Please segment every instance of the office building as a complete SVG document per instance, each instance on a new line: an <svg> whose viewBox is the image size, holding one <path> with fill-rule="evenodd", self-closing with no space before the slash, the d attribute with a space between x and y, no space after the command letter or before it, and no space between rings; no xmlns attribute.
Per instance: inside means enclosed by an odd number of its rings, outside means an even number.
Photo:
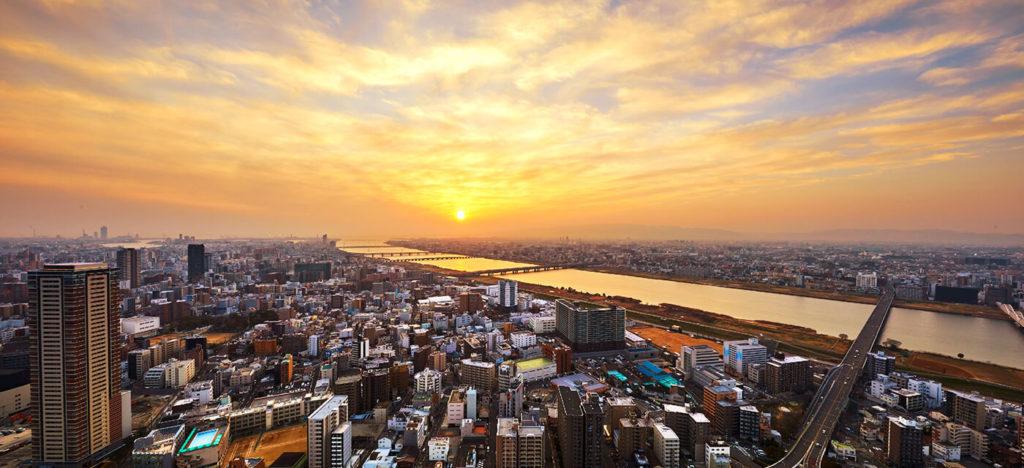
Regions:
<svg viewBox="0 0 1024 468"><path fill-rule="evenodd" d="M123 333L130 336L143 335L158 332L161 326L160 317L140 315L132 317L120 319L121 328Z"/></svg>
<svg viewBox="0 0 1024 468"><path fill-rule="evenodd" d="M101 226L100 229L99 234L99 238L102 240L107 240L108 238L108 227L106 226Z"/></svg>
<svg viewBox="0 0 1024 468"><path fill-rule="evenodd" d="M295 275L294 280L300 282L304 283L311 282L322 281L330 279L332 275L332 268L330 262L319 262L317 263L296 263L294 267Z"/></svg>
<svg viewBox="0 0 1024 468"><path fill-rule="evenodd" d="M783 358L772 357L764 367L764 381L763 386L767 393L774 395L787 392L802 393L810 388L811 380L810 362L806 358L795 356L788 356Z"/></svg>
<svg viewBox="0 0 1024 468"><path fill-rule="evenodd" d="M563 467L569 468L603 466L602 453L603 429L605 416L603 409L596 395L589 395L583 400L577 391L560 385L557 389L558 441Z"/></svg>
<svg viewBox="0 0 1024 468"><path fill-rule="evenodd" d="M591 352L624 349L625 345L625 310L619 307L605 308L594 307L583 303L574 303L560 298L556 303L556 333L569 343L575 352Z"/></svg>
<svg viewBox="0 0 1024 468"><path fill-rule="evenodd" d="M498 303L501 308L506 311L510 311L515 310L518 306L518 283L514 281L501 279L503 280L499 280L498 287L499 292L498 297Z"/></svg>
<svg viewBox="0 0 1024 468"><path fill-rule="evenodd" d="M680 440L676 433L667 425L660 423L653 424L653 436L654 453L663 467L668 468L678 468L680 465Z"/></svg>
<svg viewBox="0 0 1024 468"><path fill-rule="evenodd" d="M187 248L187 262L188 282L194 283L200 280L204 277L207 270L207 262L204 244L189 244Z"/></svg>
<svg viewBox="0 0 1024 468"><path fill-rule="evenodd" d="M734 375L743 376L747 375L749 368L752 364L765 364L768 359L767 347L759 344L757 338L750 338L746 340L728 341L723 342L723 358L728 372Z"/></svg>
<svg viewBox="0 0 1024 468"><path fill-rule="evenodd" d="M348 408L348 397L344 395L338 395L330 398L310 414L307 420L307 442L308 468L330 468L332 464L331 456L333 449L333 434L343 423L347 422L349 417Z"/></svg>
<svg viewBox="0 0 1024 468"><path fill-rule="evenodd" d="M497 422L495 452L496 468L542 468L545 462L544 451L544 426L522 424L518 418L499 418Z"/></svg>
<svg viewBox="0 0 1024 468"><path fill-rule="evenodd" d="M894 468L924 467L923 444L922 431L916 421L900 417L890 417L888 423L888 431L886 449L887 462Z"/></svg>
<svg viewBox="0 0 1024 468"><path fill-rule="evenodd" d="M680 357L677 363L677 367L684 375L686 379L691 379L695 370L705 367L714 367L720 369L724 366L722 358L715 349L707 345L699 345L695 346L681 346Z"/></svg>
<svg viewBox="0 0 1024 468"><path fill-rule="evenodd" d="M126 434L122 434L121 381L121 352L123 347L120 335L118 272L101 263L47 264L40 270L29 273L29 312L32 419L32 455L35 463L80 465L91 464L113 447L119 446Z"/></svg>
<svg viewBox="0 0 1024 468"><path fill-rule="evenodd" d="M119 278L123 281L128 281L129 288L133 289L141 286L140 274L139 251L134 248L120 248L116 254L116 262L119 272Z"/></svg>

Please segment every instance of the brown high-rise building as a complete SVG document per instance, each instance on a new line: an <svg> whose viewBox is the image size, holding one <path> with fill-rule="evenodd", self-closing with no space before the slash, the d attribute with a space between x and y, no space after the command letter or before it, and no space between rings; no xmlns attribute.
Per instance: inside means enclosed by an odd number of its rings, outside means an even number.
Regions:
<svg viewBox="0 0 1024 468"><path fill-rule="evenodd" d="M986 428L986 417L987 411L984 398L977 394L970 394L949 390L946 393L945 405L946 403L946 413L952 416L953 421L967 426L978 431L984 431Z"/></svg>
<svg viewBox="0 0 1024 468"><path fill-rule="evenodd" d="M793 392L800 393L806 391L810 386L811 375L809 361L805 358L794 356L789 356L784 358L772 357L766 364L764 368L764 387L768 393L774 395L786 392Z"/></svg>
<svg viewBox="0 0 1024 468"><path fill-rule="evenodd" d="M558 387L557 391L558 431L559 450L561 454L562 466L568 468L578 468L603 466L602 452L603 434L603 428L605 417L605 411L598 401L590 398L582 399L577 391L566 387Z"/></svg>
<svg viewBox="0 0 1024 468"><path fill-rule="evenodd" d="M440 350L436 350L429 354L429 367L437 371L441 372L445 372L446 368L446 353Z"/></svg>
<svg viewBox="0 0 1024 468"><path fill-rule="evenodd" d="M42 269L29 274L29 309L33 460L38 464L72 466L89 465L103 457L107 451L122 442L120 359L123 345L120 339L118 272L101 263L47 264Z"/></svg>
<svg viewBox="0 0 1024 468"><path fill-rule="evenodd" d="M899 417L890 417L888 422L887 439L887 460L890 466L896 468L919 467L924 465L922 430L915 421Z"/></svg>
<svg viewBox="0 0 1024 468"><path fill-rule="evenodd" d="M122 248L117 251L116 258L117 265L120 275L120 279L129 281L129 287L133 289L140 286L140 278L139 253L137 249L133 248Z"/></svg>

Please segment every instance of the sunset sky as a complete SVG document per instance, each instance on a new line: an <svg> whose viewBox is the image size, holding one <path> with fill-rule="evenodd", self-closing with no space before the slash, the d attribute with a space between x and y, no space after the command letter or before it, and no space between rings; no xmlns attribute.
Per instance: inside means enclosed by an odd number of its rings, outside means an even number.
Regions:
<svg viewBox="0 0 1024 468"><path fill-rule="evenodd" d="M1002 233L1024 233L1024 9L1019 2L864 2L646 1L513 3L508 1L331 3L325 2L53 2L0 1L0 235L77 235L106 223L114 235L312 235L325 232L333 236L521 234L571 224L649 224L769 232L849 228L947 229Z"/></svg>

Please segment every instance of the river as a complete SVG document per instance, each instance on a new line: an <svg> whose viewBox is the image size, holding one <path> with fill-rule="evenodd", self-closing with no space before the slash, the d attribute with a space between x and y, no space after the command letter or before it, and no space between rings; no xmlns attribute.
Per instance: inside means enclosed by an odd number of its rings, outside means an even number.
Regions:
<svg viewBox="0 0 1024 468"><path fill-rule="evenodd" d="M669 303L750 320L765 320L802 326L833 336L844 333L851 337L856 336L874 305L646 278L573 269L564 269L540 272L508 275L502 277L524 282L560 288L569 288L593 294L615 295L634 298L649 304ZM890 338L900 341L903 348L952 356L962 353L966 359L1024 369L1024 335L1007 321L894 307L884 330L882 340ZM474 271L523 265L518 263L492 259L471 257L466 259L426 261L420 263L461 271Z"/></svg>
<svg viewBox="0 0 1024 468"><path fill-rule="evenodd" d="M555 287L573 288L580 291L630 297L651 304L669 303L750 320L766 320L803 326L834 336L844 333L852 337L856 335L872 310L873 305L738 289L570 269L503 276L518 281ZM900 341L903 348L953 356L962 352L967 359L1024 369L1024 335L1009 322L983 318L894 307L884 329L882 340L890 338Z"/></svg>

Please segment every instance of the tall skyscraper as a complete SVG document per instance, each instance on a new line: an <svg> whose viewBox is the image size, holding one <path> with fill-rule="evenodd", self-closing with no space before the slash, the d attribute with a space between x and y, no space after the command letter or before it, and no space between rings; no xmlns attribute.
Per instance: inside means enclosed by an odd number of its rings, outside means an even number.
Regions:
<svg viewBox="0 0 1024 468"><path fill-rule="evenodd" d="M102 226L100 227L100 231L99 233L100 239L104 240L108 239L108 230L107 226Z"/></svg>
<svg viewBox="0 0 1024 468"><path fill-rule="evenodd" d="M517 308L518 304L518 299L517 295L518 291L518 283L510 280L499 280L499 294L498 298L500 307L504 310L511 311Z"/></svg>
<svg viewBox="0 0 1024 468"><path fill-rule="evenodd" d="M348 397L344 395L337 395L328 400L310 414L307 420L307 434L308 468L328 468L332 466L332 444L332 434L347 421L349 416L348 407Z"/></svg>
<svg viewBox="0 0 1024 468"><path fill-rule="evenodd" d="M117 251L116 259L121 279L129 281L129 287L133 289L139 287L140 283L139 254L138 250L134 248L122 248Z"/></svg>
<svg viewBox="0 0 1024 468"><path fill-rule="evenodd" d="M204 244L189 244L187 249L188 265L188 280L191 284L203 278L207 269L206 266L207 264Z"/></svg>
<svg viewBox="0 0 1024 468"><path fill-rule="evenodd" d="M122 347L117 309L119 301L118 272L101 263L77 263L73 264L51 264L29 274L29 312L33 458L36 463L75 466L92 464L123 440L122 425L120 356Z"/></svg>
<svg viewBox="0 0 1024 468"><path fill-rule="evenodd" d="M570 343L574 351L580 352L603 351L625 348L625 310L619 307L605 308L590 307L582 303L574 303L560 298L556 303L556 330L559 335Z"/></svg>

